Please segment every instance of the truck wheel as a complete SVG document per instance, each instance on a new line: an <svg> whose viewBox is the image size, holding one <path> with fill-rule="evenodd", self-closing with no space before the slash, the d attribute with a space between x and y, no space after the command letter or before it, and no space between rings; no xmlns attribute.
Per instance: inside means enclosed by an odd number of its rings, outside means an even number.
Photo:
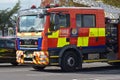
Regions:
<svg viewBox="0 0 120 80"><path fill-rule="evenodd" d="M46 66L40 66L37 65L33 66L34 69L38 71L43 71L45 67Z"/></svg>
<svg viewBox="0 0 120 80"><path fill-rule="evenodd" d="M61 62L61 69L64 71L70 72L68 71L72 72L70 71L76 71L77 66L78 68L79 63L80 63L78 58L74 51L66 51L62 57Z"/></svg>

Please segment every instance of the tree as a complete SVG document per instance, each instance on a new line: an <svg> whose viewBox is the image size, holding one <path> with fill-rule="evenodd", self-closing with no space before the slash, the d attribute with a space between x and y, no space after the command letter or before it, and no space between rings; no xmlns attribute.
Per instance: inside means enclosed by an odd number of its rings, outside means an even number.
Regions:
<svg viewBox="0 0 120 80"><path fill-rule="evenodd" d="M69 4L70 6L81 7L89 7L87 5L76 3L72 1L74 0L69 0Z"/></svg>
<svg viewBox="0 0 120 80"><path fill-rule="evenodd" d="M61 6L69 6L82 7L87 7L87 5L76 3L72 1L74 0L60 0Z"/></svg>
<svg viewBox="0 0 120 80"><path fill-rule="evenodd" d="M102 0L103 2L109 5L115 6L120 8L120 0Z"/></svg>
<svg viewBox="0 0 120 80"><path fill-rule="evenodd" d="M11 16L12 18L13 14L15 14L20 8L20 2L19 0L16 4L11 10L8 8L4 10L1 10L0 13L0 30L2 30L2 36L4 36L4 32L5 28L12 27L14 27L13 22Z"/></svg>

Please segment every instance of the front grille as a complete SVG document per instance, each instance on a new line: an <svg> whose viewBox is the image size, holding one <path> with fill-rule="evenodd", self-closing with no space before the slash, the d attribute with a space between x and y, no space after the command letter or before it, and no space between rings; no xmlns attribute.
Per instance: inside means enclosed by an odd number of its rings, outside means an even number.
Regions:
<svg viewBox="0 0 120 80"><path fill-rule="evenodd" d="M28 39L25 39L21 38L23 39L18 38L18 49L29 50L41 50L42 40L42 38L30 39L26 38Z"/></svg>
<svg viewBox="0 0 120 80"><path fill-rule="evenodd" d="M38 40L30 39L26 39L24 40L20 40L21 45L36 45L37 42L38 44Z"/></svg>
<svg viewBox="0 0 120 80"><path fill-rule="evenodd" d="M32 58L24 58L24 61L33 61Z"/></svg>
<svg viewBox="0 0 120 80"><path fill-rule="evenodd" d="M20 45L20 48L37 48L39 46L37 45Z"/></svg>
<svg viewBox="0 0 120 80"><path fill-rule="evenodd" d="M32 39L22 39L18 42L20 42L20 49L22 49L25 48L23 49L28 48L33 48L38 49L38 40Z"/></svg>

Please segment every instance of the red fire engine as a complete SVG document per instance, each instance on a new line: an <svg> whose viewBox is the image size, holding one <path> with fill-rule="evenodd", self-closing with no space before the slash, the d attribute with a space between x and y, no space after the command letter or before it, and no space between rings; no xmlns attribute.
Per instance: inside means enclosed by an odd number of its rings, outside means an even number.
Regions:
<svg viewBox="0 0 120 80"><path fill-rule="evenodd" d="M51 8L46 11L47 12L43 14L39 14L41 15L39 16L46 17L45 20L44 29L39 32L42 35L38 35L39 37L37 41L36 50L35 48L33 49L28 46L27 47L31 48L28 50L23 50L19 48L17 52L17 58L20 64L21 63L25 63L26 56L23 55L27 53L27 54L32 53L31 62L29 63L33 63L36 65L32 68L39 70L43 70L46 66L60 66L62 70L67 71L74 71L82 68L82 63L93 62L106 62L113 65L118 65L120 62L120 46L119 48L120 42L120 28L119 21L117 20L113 20L106 18L105 19L104 10L100 8L78 7L59 7L55 8ZM19 46L21 46L20 43L22 40L24 44L24 41L19 38L17 42L18 42ZM24 31L18 34L24 35ZM29 40L33 39L32 33L31 35L31 39L28 40L29 43ZM38 33L34 33L34 35L37 34ZM21 59L23 61L21 62L20 61Z"/></svg>

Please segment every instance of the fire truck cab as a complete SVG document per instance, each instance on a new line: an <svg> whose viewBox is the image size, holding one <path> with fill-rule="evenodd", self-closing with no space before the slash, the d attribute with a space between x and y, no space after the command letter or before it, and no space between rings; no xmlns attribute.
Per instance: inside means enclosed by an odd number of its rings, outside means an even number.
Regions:
<svg viewBox="0 0 120 80"><path fill-rule="evenodd" d="M33 51L40 50L42 49L40 49L41 41L40 43L41 39L41 32L43 31L44 27L45 17L41 17L43 16L39 14L43 14L45 9L43 8L36 8L34 5L30 8L32 9L27 9L19 11L18 14L17 26L16 31L17 40L16 41L17 45L17 49L16 54L17 54L16 59L17 57L17 62L22 64L31 63L29 64L33 63L32 59Z"/></svg>
<svg viewBox="0 0 120 80"><path fill-rule="evenodd" d="M35 65L33 68L37 70L42 70L47 66L60 66L62 70L67 71L74 71L82 68L82 63L95 62L106 62L112 64L114 63L119 64L120 60L119 44L119 39L120 35L118 34L119 32L119 26L117 21L116 23L114 22L112 23L113 20L109 19L105 19L104 10L100 8L88 7L58 7L56 8L51 8L47 10L45 14L41 14L43 17L43 15L46 16L44 27L44 29L39 33L41 33L39 40L37 40L38 45L36 45L37 47L37 49L32 50L32 48L30 49L32 52L32 58L33 62ZM24 51L21 50L19 50L17 54L19 54L17 59L23 60L23 64L25 60L24 58L24 55L22 56L21 52L22 53L24 54ZM31 36L31 38L33 37L35 36Z"/></svg>

